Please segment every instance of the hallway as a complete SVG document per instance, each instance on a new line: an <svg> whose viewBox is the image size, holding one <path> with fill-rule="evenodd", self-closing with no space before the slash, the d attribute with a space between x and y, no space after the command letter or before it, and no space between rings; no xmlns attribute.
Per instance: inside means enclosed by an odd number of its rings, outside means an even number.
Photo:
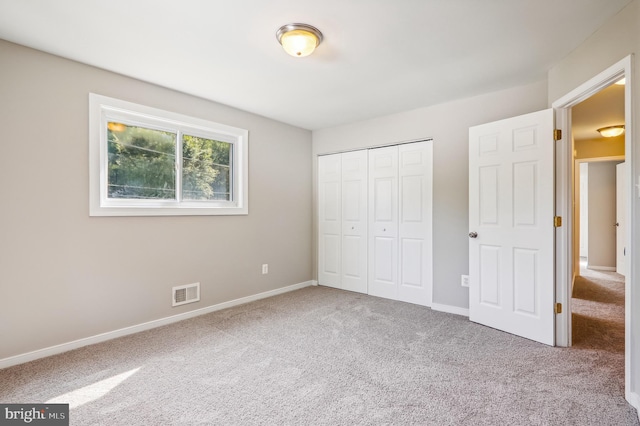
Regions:
<svg viewBox="0 0 640 426"><path fill-rule="evenodd" d="M625 277L614 272L590 270L585 268L585 263L581 262L580 276L576 277L573 293L572 306L573 348L600 349L617 354L615 359L619 358L619 368L622 386L624 375L624 347L625 317Z"/></svg>

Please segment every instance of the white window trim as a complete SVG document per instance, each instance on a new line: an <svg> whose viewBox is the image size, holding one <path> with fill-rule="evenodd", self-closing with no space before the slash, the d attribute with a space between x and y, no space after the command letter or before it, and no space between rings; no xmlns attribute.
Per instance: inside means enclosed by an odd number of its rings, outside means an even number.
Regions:
<svg viewBox="0 0 640 426"><path fill-rule="evenodd" d="M248 215L248 131L210 121L183 115L91 93L89 93L89 140L90 216L166 216L189 215ZM193 136L210 137L232 144L232 201L196 201L108 199L107 194L108 159L107 154L107 135L106 128L108 120L117 120L119 117L129 123L139 120L140 125L161 130L184 131Z"/></svg>

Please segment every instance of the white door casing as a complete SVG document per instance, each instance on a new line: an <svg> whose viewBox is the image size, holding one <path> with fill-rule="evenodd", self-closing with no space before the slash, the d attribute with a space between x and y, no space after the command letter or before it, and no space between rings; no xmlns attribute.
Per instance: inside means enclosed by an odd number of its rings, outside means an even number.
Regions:
<svg viewBox="0 0 640 426"><path fill-rule="evenodd" d="M634 72L633 68L634 56L630 54L609 67L552 103L556 113L556 126L562 130L563 138L557 143L556 172L556 209L564 215L571 214L572 210L572 174L573 150L571 132L571 108L622 78L626 78L625 91L625 153L627 168L625 180L627 184L626 200L627 234L625 239L627 244L627 255L625 285L625 399L640 411L640 380L632 373L640 371L640 339L633 339L638 333L640 316L634 314L640 311L640 298L638 294L637 265L640 264L635 235L636 214L636 193L639 199L640 195L635 185L638 174L637 156L634 140L636 134L633 106L635 99L633 95L635 88ZM556 230L556 265L557 281L556 299L569 307L556 317L556 344L560 346L571 346L572 327L571 322L572 269L573 257L571 243L573 236L570 227L562 227Z"/></svg>
<svg viewBox="0 0 640 426"><path fill-rule="evenodd" d="M554 164L553 109L542 111L469 128L469 228L470 320L498 329L550 345L554 345L554 275Z"/></svg>
<svg viewBox="0 0 640 426"><path fill-rule="evenodd" d="M616 165L616 272L622 275L626 276L626 230L626 198L627 194L626 181L626 162L621 163Z"/></svg>

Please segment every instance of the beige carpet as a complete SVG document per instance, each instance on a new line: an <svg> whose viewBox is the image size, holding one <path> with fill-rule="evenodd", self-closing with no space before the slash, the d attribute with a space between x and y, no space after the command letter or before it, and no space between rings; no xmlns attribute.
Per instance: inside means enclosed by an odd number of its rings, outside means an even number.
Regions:
<svg viewBox="0 0 640 426"><path fill-rule="evenodd" d="M574 287L572 304L573 336L573 345L577 348L594 348L612 352L622 356L621 362L624 363L624 338L625 326L624 322L625 284L623 276L613 272L605 272L586 269L583 264L581 270L581 276L577 277Z"/></svg>
<svg viewBox="0 0 640 426"><path fill-rule="evenodd" d="M576 347L569 349L553 348L472 323L463 317L437 312L423 307L321 287L308 288L7 369L0 370L0 402L71 402L71 425L385 425L639 425L637 414L624 400L623 372L624 356L620 348L619 313L612 307L604 320L590 314L598 310L594 302L609 307L619 304L618 286L585 280L576 286L578 301L576 320Z"/></svg>

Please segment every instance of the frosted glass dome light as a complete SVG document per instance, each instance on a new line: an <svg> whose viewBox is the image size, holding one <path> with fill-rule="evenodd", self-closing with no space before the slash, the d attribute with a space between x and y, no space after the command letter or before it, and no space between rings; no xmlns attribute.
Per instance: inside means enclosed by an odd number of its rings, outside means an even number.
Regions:
<svg viewBox="0 0 640 426"><path fill-rule="evenodd" d="M307 24L295 23L282 26L276 33L276 37L283 48L289 55L296 57L304 57L310 55L321 42L324 39L322 33L316 28Z"/></svg>
<svg viewBox="0 0 640 426"><path fill-rule="evenodd" d="M625 126L623 125L613 125L615 126L610 126L597 129L598 132L604 137L615 137L621 135L625 130Z"/></svg>

